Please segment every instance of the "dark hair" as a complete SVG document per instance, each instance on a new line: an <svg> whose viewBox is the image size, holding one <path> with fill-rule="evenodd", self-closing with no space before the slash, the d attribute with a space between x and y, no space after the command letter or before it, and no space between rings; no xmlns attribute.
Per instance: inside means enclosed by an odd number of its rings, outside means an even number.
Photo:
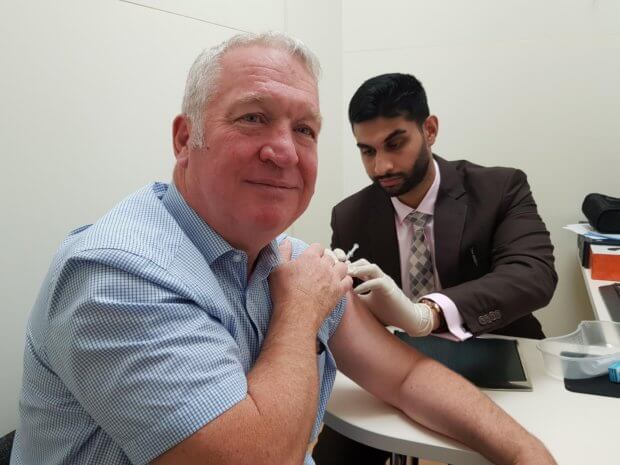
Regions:
<svg viewBox="0 0 620 465"><path fill-rule="evenodd" d="M429 110L425 91L420 81L411 75L399 73L391 73L377 76L369 79L360 86L351 99L349 106L349 120L351 125L380 117L392 118L402 116L421 125L429 115Z"/></svg>

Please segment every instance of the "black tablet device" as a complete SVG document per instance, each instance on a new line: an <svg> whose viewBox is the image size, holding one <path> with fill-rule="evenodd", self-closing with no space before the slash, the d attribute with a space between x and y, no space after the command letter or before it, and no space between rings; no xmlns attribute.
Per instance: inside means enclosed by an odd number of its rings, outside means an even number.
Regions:
<svg viewBox="0 0 620 465"><path fill-rule="evenodd" d="M532 386L519 353L517 340L494 338L471 338L461 342L457 342L431 335L426 337L414 338L401 331L396 331L395 335L408 344L430 357L435 359L464 377L477 386L483 389L502 390L513 390L532 391Z"/></svg>

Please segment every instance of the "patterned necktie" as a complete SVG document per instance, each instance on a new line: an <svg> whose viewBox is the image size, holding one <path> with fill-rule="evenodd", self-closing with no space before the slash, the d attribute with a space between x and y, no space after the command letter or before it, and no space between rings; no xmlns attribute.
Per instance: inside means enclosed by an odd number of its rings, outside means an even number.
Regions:
<svg viewBox="0 0 620 465"><path fill-rule="evenodd" d="M411 245L411 255L409 261L410 267L409 274L412 299L414 301L434 290L434 277L432 261L429 249L425 241L424 230L424 226L431 217L431 215L415 211L412 211L405 219L411 223L413 230L413 237Z"/></svg>

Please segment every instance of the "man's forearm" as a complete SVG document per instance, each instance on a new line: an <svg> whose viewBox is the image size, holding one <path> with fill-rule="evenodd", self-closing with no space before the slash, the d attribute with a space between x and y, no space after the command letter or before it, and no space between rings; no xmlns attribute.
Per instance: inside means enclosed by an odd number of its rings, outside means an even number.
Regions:
<svg viewBox="0 0 620 465"><path fill-rule="evenodd" d="M280 464L287 465L299 465L303 463L312 426L316 416L318 381L314 346L316 333L312 326L288 325L273 319L256 364L248 374L248 396L154 461L152 465L224 465L245 462L250 456L253 464L262 465Z"/></svg>
<svg viewBox="0 0 620 465"><path fill-rule="evenodd" d="M411 418L429 428L456 439L479 452L497 464L538 463L548 465L554 463L552 458L541 443L526 431L467 380L407 345L386 331L355 296L348 298L348 307L337 330L330 340L330 346L341 371L374 395L402 410ZM537 457L538 461L514 461L525 457L525 453Z"/></svg>
<svg viewBox="0 0 620 465"><path fill-rule="evenodd" d="M536 455L549 455L543 445L479 390L463 378L431 359L423 359L416 363L402 384L395 403L411 418L432 429L470 445L475 444L477 450L496 464L514 464L523 452L525 444L530 444L529 451ZM441 383L429 384L428 379L441 380Z"/></svg>
<svg viewBox="0 0 620 465"><path fill-rule="evenodd" d="M252 419L261 435L260 444L269 448L259 455L264 463L301 464L306 452L312 427L316 418L318 399L318 380L316 344L318 330L325 319L351 285L351 279L346 274L346 264L336 262L331 256L324 253L324 248L318 244L313 244L294 261L290 261L292 250L290 241L284 241L279 248L283 262L270 276L269 281L273 306L269 328L257 362L248 375L248 399L259 413L259 421ZM252 456L255 464L256 457Z"/></svg>
<svg viewBox="0 0 620 465"><path fill-rule="evenodd" d="M288 324L280 320L274 315L259 357L255 365L248 375L248 397L255 403L260 415L261 426L266 441L274 454L271 458L273 463L302 463L316 415L318 398L318 377L316 355L316 331L310 326ZM275 459L278 452L282 454L279 459Z"/></svg>

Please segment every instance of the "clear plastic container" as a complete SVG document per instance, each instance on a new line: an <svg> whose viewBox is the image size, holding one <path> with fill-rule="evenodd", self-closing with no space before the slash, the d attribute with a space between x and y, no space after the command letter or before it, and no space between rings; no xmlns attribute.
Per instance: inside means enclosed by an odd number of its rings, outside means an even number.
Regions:
<svg viewBox="0 0 620 465"><path fill-rule="evenodd" d="M598 376L607 372L609 366L616 361L620 361L620 323L609 321L582 321L578 326L577 330L564 336L547 338L541 341L536 345L542 354L546 371L552 376L559 379L580 379Z"/></svg>

